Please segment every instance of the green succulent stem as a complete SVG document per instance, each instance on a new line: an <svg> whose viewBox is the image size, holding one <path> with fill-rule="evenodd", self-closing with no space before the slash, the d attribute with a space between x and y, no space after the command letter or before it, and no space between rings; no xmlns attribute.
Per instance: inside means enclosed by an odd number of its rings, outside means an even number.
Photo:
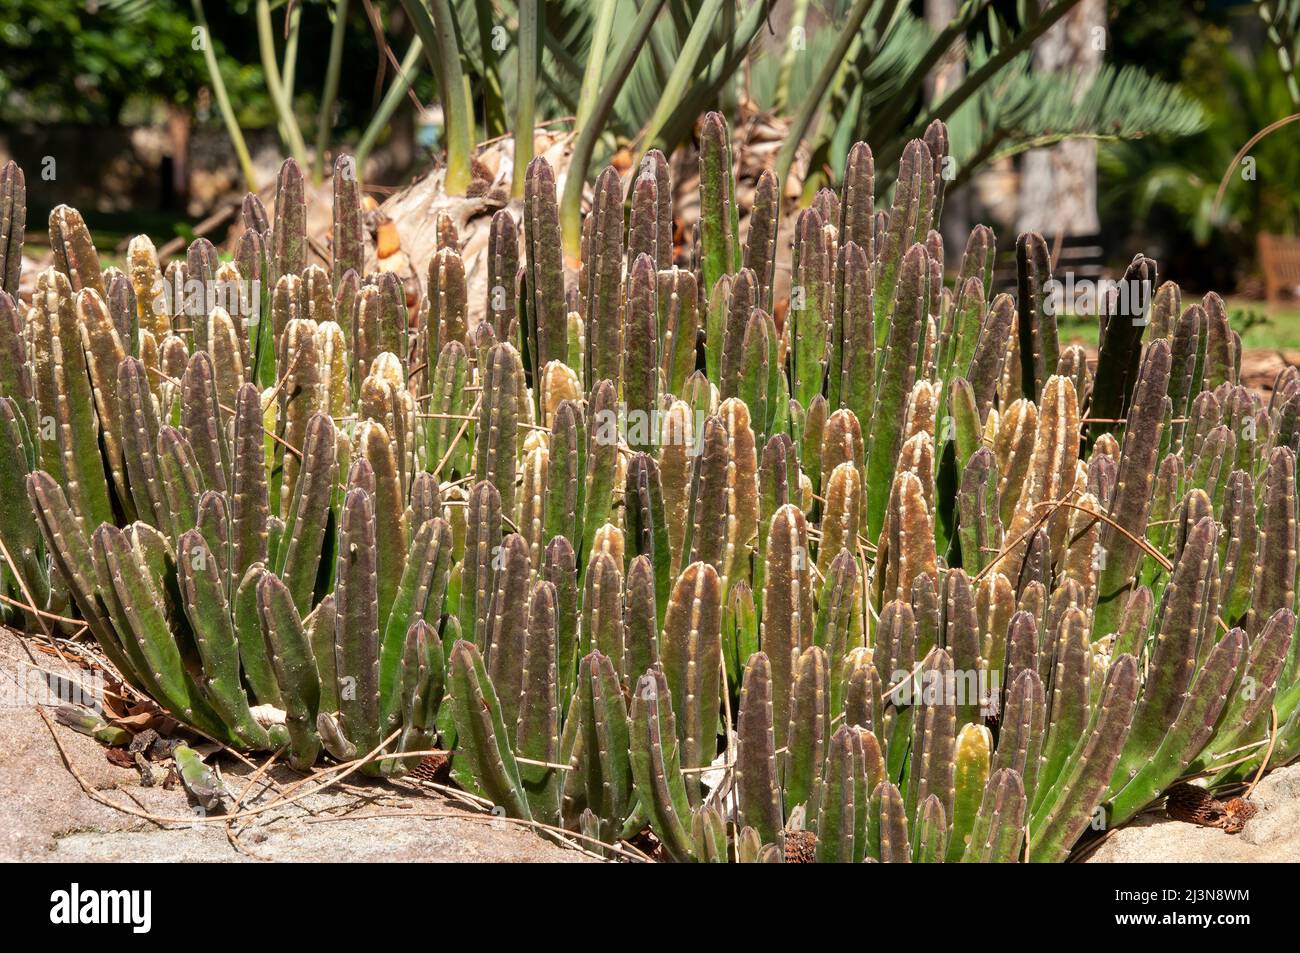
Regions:
<svg viewBox="0 0 1300 953"><path fill-rule="evenodd" d="M534 155L533 142L537 81L541 63L541 47L538 36L544 31L544 9L537 0L520 0L519 11L516 109L514 129L515 148L511 190L512 198L521 198L524 194L527 168Z"/></svg>
<svg viewBox="0 0 1300 953"><path fill-rule="evenodd" d="M451 195L464 195L472 179L471 161L473 150L473 115L466 96L466 79L462 67L454 12L448 0L402 0L402 4L422 41L425 54L438 81L445 122L446 164L445 189Z"/></svg>
<svg viewBox="0 0 1300 953"><path fill-rule="evenodd" d="M653 147L671 145L662 139L662 132L670 116L679 105L691 79L698 72L697 63L714 29L716 21L723 10L726 0L705 0L697 8L690 30L677 56L672 70L665 84L654 112L641 131L640 142L643 152Z"/></svg>
<svg viewBox="0 0 1300 953"><path fill-rule="evenodd" d="M587 122L575 130L577 135L560 207L563 247L570 262L575 264L579 257L581 237L581 204L583 190L596 145L610 112L648 37L665 0L646 0L628 31L608 76L603 79L600 92L594 101Z"/></svg>
<svg viewBox="0 0 1300 953"><path fill-rule="evenodd" d="M618 0L599 0L599 6L593 26L590 50L582 76L578 104L575 114L575 128L581 129L586 125L592 113L601 85ZM521 8L530 0L525 0Z"/></svg>
<svg viewBox="0 0 1300 953"><path fill-rule="evenodd" d="M286 70L283 77L276 59L274 34L269 0L256 0L256 15L258 44L266 83L275 109L280 130L291 155L305 164L307 158L307 149L299 126L293 112L292 95L292 61L288 56L290 47L286 49Z"/></svg>

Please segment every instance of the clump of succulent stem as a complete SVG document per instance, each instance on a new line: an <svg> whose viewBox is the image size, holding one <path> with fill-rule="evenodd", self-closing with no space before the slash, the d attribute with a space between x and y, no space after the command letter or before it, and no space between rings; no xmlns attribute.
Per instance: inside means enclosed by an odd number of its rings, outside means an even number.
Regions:
<svg viewBox="0 0 1300 953"><path fill-rule="evenodd" d="M392 275L364 275L359 197L347 159L336 163L333 260L313 261L297 163L282 168L273 217L250 195L232 264L201 240L165 266L145 238L131 242L126 272L102 268L81 216L62 206L50 218L55 265L38 276L30 304L14 296L25 215L21 172L8 165L0 183L0 439L17 465L0 474L0 534L7 619L31 627L73 616L85 622L109 666L187 727L243 750L286 748L294 765L360 758L370 774L400 774L436 743L452 746L456 781L509 815L565 829L610 847L649 828L664 860L778 860L796 830L821 861L1062 861L1097 820L1122 824L1192 773L1223 782L1300 755L1300 647L1296 646L1296 453L1300 445L1300 371L1283 371L1267 404L1240 384L1240 346L1217 295L1187 306L1142 255L1125 274L1143 307L1106 298L1097 368L1057 340L1050 257L1040 235L1020 236L1016 294L992 294L993 232L979 225L948 277L937 231L946 131L937 126L902 150L892 202L875 207L875 163L865 143L851 149L841 192L822 191L797 218L787 308L773 301L781 191L770 173L759 178L743 244L727 124L714 113L702 121L698 247L677 250L667 162L653 151L626 182L611 168L598 177L575 271L563 261L563 206L544 158L527 163L520 221L504 210L492 220L488 301L467 301L465 262L451 239L436 254L416 316Z"/></svg>

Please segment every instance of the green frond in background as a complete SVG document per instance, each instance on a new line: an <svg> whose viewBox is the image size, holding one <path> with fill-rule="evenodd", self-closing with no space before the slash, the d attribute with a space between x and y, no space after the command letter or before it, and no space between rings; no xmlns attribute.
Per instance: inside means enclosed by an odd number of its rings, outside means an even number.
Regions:
<svg viewBox="0 0 1300 953"><path fill-rule="evenodd" d="M924 102L924 80L936 62L961 54L966 78L946 100L960 100L947 116L958 185L995 159L1073 138L1132 139L1155 135L1182 136L1198 132L1204 125L1203 111L1191 96L1135 67L1103 66L1093 77L1033 72L1032 40L1046 30L1043 19L1061 17L1075 4L1069 0L1050 5L1042 16L1011 24L1001 19L986 0L968 0L945 29L937 32L903 5L880 0L870 10L827 91L824 107L804 135L812 158L805 196L823 184L819 173L826 168L833 182L842 177L844 156L850 143L865 138L883 160L899 154L905 142L945 110L945 103ZM815 90L816 79L837 45L846 2L822 8L826 25L808 31L806 54L792 58L765 51L751 58L748 93L761 108L774 110L782 98L781 83L787 72L791 89ZM890 186L888 175L877 178L878 192Z"/></svg>
<svg viewBox="0 0 1300 953"><path fill-rule="evenodd" d="M952 154L957 161L956 185L990 162L1034 148L1049 146L1069 139L1130 140L1153 136L1188 136L1205 128L1205 114L1200 104L1181 89L1131 66L1117 68L1103 63L1093 76L1034 73L1030 53L1025 53L1003 69L982 91L954 115L950 128ZM988 57L982 41L973 44L972 63L979 64Z"/></svg>
<svg viewBox="0 0 1300 953"><path fill-rule="evenodd" d="M1186 228L1197 245L1206 246L1217 231L1238 238L1246 255L1257 231L1289 235L1300 231L1300 202L1293 185L1300 177L1300 129L1288 125L1255 143L1239 173L1230 177L1221 204L1215 209L1215 197L1220 180L1242 146L1264 127L1292 112L1288 77L1272 57L1250 57L1224 49L1199 54L1189 65L1190 75L1202 77L1191 86L1204 113L1214 121L1179 142L1177 150L1162 149L1143 141L1112 143L1099 152L1099 170L1110 184L1101 193L1103 213L1112 208L1141 220L1163 209Z"/></svg>
<svg viewBox="0 0 1300 953"><path fill-rule="evenodd" d="M1287 87L1292 103L1300 107L1300 80L1297 76L1297 58L1300 54L1300 3L1295 0L1254 0L1257 11L1265 24L1268 37L1276 52L1279 65L1285 75Z"/></svg>
<svg viewBox="0 0 1300 953"><path fill-rule="evenodd" d="M776 159L779 176L799 162L805 196L840 180L851 143L870 142L880 169L875 188L885 193L904 146L938 117L950 125L956 174L964 181L989 161L1073 137L1124 139L1193 133L1202 127L1197 103L1141 68L1106 66L1092 79L1033 72L1033 44L1080 0L1008 4L985 0L961 0L950 23L935 30L904 0L733 0L414 0L364 5L344 0L240 0L207 6L217 37L203 56L189 48L196 4L105 0L92 18L72 0L0 0L8 60L0 69L0 100L22 116L48 115L47 100L71 98L76 118L116 121L124 95L187 104L198 88L209 87L251 185L252 175L241 132L274 120L283 150L322 178L330 149L355 137L361 161L375 148L415 83L417 99L441 101L444 123L440 140L452 193L468 188L475 144L507 136L515 140L515 194L532 153L532 131L540 124L573 132L573 183L561 203L566 250L575 255L581 184L624 148L634 161L654 147L669 152L693 138L695 117L711 109L735 116L743 106L786 121L789 134ZM1292 90L1297 0L1258 4ZM68 45L71 79L50 77L33 51L55 40ZM962 77L936 102L927 82L937 65L960 58ZM97 76L96 95L74 96L76 74ZM356 76L374 68L380 78L359 97ZM116 89L139 76L148 81L138 93ZM103 46L89 25L112 27ZM144 31L156 38L147 46L137 41ZM39 25L57 22L56 37Z"/></svg>

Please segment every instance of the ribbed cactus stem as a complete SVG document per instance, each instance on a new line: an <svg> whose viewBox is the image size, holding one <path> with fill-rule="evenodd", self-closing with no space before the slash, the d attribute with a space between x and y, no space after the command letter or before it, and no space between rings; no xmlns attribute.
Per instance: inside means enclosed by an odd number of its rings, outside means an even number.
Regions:
<svg viewBox="0 0 1300 953"><path fill-rule="evenodd" d="M0 169L0 289L12 295L17 295L21 271L21 261L27 215L25 177L21 167L11 158Z"/></svg>
<svg viewBox="0 0 1300 953"><path fill-rule="evenodd" d="M700 135L700 281L704 289L711 290L723 275L737 272L741 263L741 250L739 242L730 134L724 118L719 113L711 112L703 117ZM715 373L714 357L721 356L721 341L710 342L710 374Z"/></svg>

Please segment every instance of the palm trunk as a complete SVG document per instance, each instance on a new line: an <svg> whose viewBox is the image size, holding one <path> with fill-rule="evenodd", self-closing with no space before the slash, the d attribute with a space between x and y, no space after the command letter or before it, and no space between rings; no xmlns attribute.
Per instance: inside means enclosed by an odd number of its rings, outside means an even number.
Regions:
<svg viewBox="0 0 1300 953"><path fill-rule="evenodd" d="M1101 230L1097 210L1096 142L1089 140L1076 140L1025 153L1021 168L1018 231L1036 230L1046 235L1088 235ZM1086 77L1094 75L1100 65L1105 46L1106 6L1104 0L1084 0L1038 39L1034 51L1034 68L1043 73L1070 72ZM1080 95L1087 88L1081 84Z"/></svg>

